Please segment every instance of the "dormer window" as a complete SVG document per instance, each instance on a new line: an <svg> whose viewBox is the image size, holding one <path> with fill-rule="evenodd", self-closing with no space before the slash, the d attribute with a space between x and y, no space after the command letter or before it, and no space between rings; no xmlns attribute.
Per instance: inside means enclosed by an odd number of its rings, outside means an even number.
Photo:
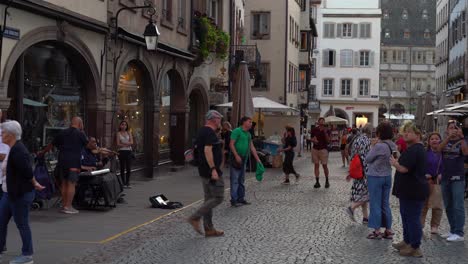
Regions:
<svg viewBox="0 0 468 264"><path fill-rule="evenodd" d="M389 11L387 10L383 10L383 18L385 19L389 19Z"/></svg>
<svg viewBox="0 0 468 264"><path fill-rule="evenodd" d="M425 39L429 39L430 37L430 30L428 29L427 28L424 32L424 37Z"/></svg>
<svg viewBox="0 0 468 264"><path fill-rule="evenodd" d="M404 35L402 36L406 39L409 39L410 37L410 30L409 29L405 29L404 31Z"/></svg>
<svg viewBox="0 0 468 264"><path fill-rule="evenodd" d="M386 38L390 38L391 36L390 29L385 29L384 36Z"/></svg>
<svg viewBox="0 0 468 264"><path fill-rule="evenodd" d="M422 19L428 19L428 12L425 8L422 12Z"/></svg>
<svg viewBox="0 0 468 264"><path fill-rule="evenodd" d="M406 19L404 20L408 19L408 13L407 9L404 9L402 13L402 19Z"/></svg>

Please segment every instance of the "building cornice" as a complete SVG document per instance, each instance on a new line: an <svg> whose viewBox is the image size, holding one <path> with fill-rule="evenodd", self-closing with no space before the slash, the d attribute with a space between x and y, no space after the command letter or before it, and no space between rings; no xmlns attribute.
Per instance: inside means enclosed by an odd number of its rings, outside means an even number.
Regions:
<svg viewBox="0 0 468 264"><path fill-rule="evenodd" d="M344 18L380 18L383 16L380 14L323 14L323 17L327 17Z"/></svg>
<svg viewBox="0 0 468 264"><path fill-rule="evenodd" d="M107 33L109 29L108 24L97 20L55 5L42 0L16 0L11 3L11 7L26 11L53 19L58 20L65 21L73 25L96 32L101 33ZM1 1L2 3L5 1Z"/></svg>

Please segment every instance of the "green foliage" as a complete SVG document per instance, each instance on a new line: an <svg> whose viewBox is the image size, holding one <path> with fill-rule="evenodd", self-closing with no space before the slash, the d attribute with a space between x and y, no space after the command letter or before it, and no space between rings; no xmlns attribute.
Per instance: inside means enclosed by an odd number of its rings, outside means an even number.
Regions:
<svg viewBox="0 0 468 264"><path fill-rule="evenodd" d="M198 28L195 28L197 37L198 37L200 45L200 53L205 60L212 52L216 53L216 58L224 59L228 56L230 36L227 33L219 29L214 25L212 23L210 19L206 17L198 17L196 23Z"/></svg>

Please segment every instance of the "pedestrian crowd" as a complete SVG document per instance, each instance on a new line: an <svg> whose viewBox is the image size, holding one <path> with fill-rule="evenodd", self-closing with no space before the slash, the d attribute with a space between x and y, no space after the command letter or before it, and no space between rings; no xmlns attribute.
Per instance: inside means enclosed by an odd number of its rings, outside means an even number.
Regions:
<svg viewBox="0 0 468 264"><path fill-rule="evenodd" d="M347 180L352 180L351 195L351 205L344 210L352 221L356 221L355 209L360 206L363 210L363 224L367 224L371 231L367 236L368 239L393 239L394 233L392 229L392 215L390 207L390 193L399 200L401 222L403 227L403 241L391 245L403 256L422 257L421 242L428 212L431 208L430 230L431 234L438 235L441 220L444 209L450 226L449 232L440 236L450 242L457 242L464 241L464 231L465 216L464 201L466 184L464 164L468 149L460 123L452 119L447 125L447 131L444 138L437 132L425 134L411 122L405 122L396 135L391 124L387 122L380 123L375 130L376 137L371 139L370 134L372 128L367 125L360 130L352 128L352 137L343 132L343 137L348 137L347 146L350 150L349 160L357 153L361 157L364 173L362 178L356 179L348 175ZM392 178L392 166L396 171ZM366 203L369 203L369 214L368 215ZM352 164L348 163L351 172ZM346 166L345 158L342 165Z"/></svg>
<svg viewBox="0 0 468 264"><path fill-rule="evenodd" d="M358 207L362 209L362 222L371 229L366 239L393 239L395 234L392 228L393 218L390 206L390 195L394 196L398 199L403 232L403 240L392 245L402 256L415 257L422 257L421 242L427 214L431 209L430 232L435 235L439 235L439 227L444 209L450 226L449 232L440 236L450 242L464 241L465 211L464 207L465 185L465 157L468 153L468 148L459 122L453 120L448 122L445 137L436 132L425 134L411 122L406 122L397 130L390 122L382 122L374 129L370 123L360 128L344 129L340 136L339 143L344 168L349 167L350 173L345 180L352 181L350 200L350 205L344 210L353 222L357 221L355 211ZM206 115L206 125L200 129L195 144L199 154L195 156L199 161L198 171L203 180L203 187L205 194L205 203L189 218L189 222L198 233L203 234L201 227L201 218L204 222L205 236L221 236L225 233L214 228L212 220L213 209L223 201L224 184L221 165L224 159L229 160L231 188L231 207L251 204L245 200L245 169L249 158L253 158L257 163L261 163L252 141L252 136L249 132L253 123L250 117L243 117L238 128L231 130L231 124L224 122L222 136L216 134L223 116L215 110L210 110ZM328 162L331 130L326 127L324 118L319 118L317 124L309 130L305 130L299 144L303 144L305 150L310 150L314 171L315 181L314 188L320 188L320 167L322 167L325 178L325 188L330 188ZM297 142L294 127L286 126L282 139L283 146L279 148L278 153L284 153L283 171L284 177L283 184L290 184L290 176L293 175L297 183L301 176L295 169L293 164ZM352 167L360 168L362 172L360 177L353 176ZM222 145L228 142L228 146Z"/></svg>

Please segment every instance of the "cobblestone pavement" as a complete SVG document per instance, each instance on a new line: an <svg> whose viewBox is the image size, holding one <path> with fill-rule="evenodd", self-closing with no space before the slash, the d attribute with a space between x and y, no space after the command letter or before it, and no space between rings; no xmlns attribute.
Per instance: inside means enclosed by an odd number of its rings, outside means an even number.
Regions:
<svg viewBox="0 0 468 264"><path fill-rule="evenodd" d="M230 209L227 197L224 203L216 209L214 219L215 225L226 232L224 237L207 239L195 233L185 220L198 205L171 215L90 251L83 258L74 258L66 263L137 263L141 264L168 263L217 263L279 263L406 263L468 263L468 243L449 244L438 236L430 237L428 231L422 246L424 259L401 258L392 248L389 240L369 240L365 238L368 233L368 228L360 223L351 222L344 212L349 200L350 184L344 180L346 170L340 167L339 153L331 153L331 189L322 188L313 189L312 167L308 158L299 160L296 166L303 176L298 184L281 185L281 171L275 170L259 183L250 179L247 188L248 198L253 204ZM401 241L402 231L397 202L392 196L391 201L394 220L395 241ZM442 222L442 232L447 230L447 222L445 216Z"/></svg>

